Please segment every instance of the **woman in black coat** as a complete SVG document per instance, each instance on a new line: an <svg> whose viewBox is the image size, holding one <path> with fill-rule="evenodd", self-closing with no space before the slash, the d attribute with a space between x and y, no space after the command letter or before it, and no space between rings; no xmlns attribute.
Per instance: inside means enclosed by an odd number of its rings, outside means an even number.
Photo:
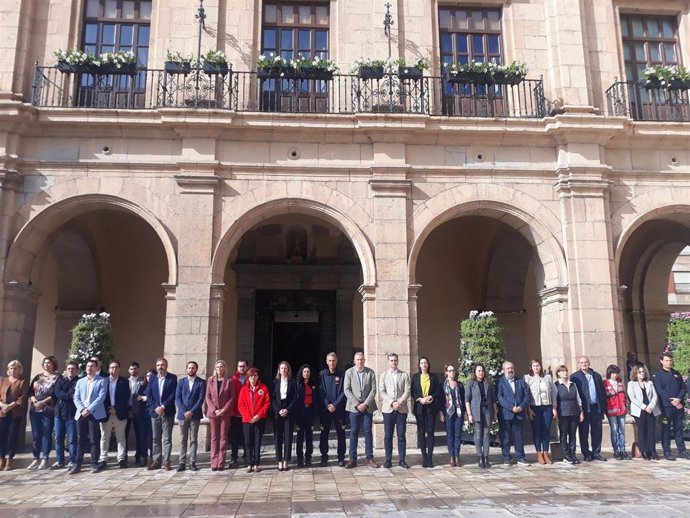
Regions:
<svg viewBox="0 0 690 518"><path fill-rule="evenodd" d="M428 358L420 357L418 364L418 372L412 376L411 385L411 391L414 404L413 410L417 425L418 447L422 450L423 462L423 467L433 467L434 433L438 409L437 398L440 388L437 376L430 371L430 364Z"/></svg>
<svg viewBox="0 0 690 518"><path fill-rule="evenodd" d="M296 450L298 467L306 466L311 467L313 448L313 428L316 416L318 388L316 380L316 375L309 364L304 364L299 370L297 374L297 385L298 387L296 409L295 413L297 426L296 443Z"/></svg>
<svg viewBox="0 0 690 518"><path fill-rule="evenodd" d="M279 471L288 471L288 463L291 459L292 444L297 398L297 385L292 376L291 366L287 361L283 361L279 364L273 387L271 398L274 414L275 451Z"/></svg>

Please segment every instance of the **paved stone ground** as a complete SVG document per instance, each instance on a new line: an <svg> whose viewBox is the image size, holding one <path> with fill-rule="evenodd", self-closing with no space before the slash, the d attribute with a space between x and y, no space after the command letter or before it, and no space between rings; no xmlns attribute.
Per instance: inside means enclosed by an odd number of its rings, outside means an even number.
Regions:
<svg viewBox="0 0 690 518"><path fill-rule="evenodd" d="M421 516L431 512L436 516L486 517L501 516L631 516L682 517L690 515L690 461L607 461L570 466L560 463L549 466L505 466L496 463L490 470L481 470L472 463L471 447L465 446L460 469L444 465L429 469L422 468L419 455L409 455L411 470L359 467L350 471L336 466L278 472L268 458L259 474L247 474L243 469L212 472L203 461L199 473L149 472L141 468L111 469L95 475L87 472L74 476L52 471L31 472L21 469L0 473L0 518L39 517L70 518L94 517L98 518L168 516L334 516ZM437 462L446 461L446 455L437 455ZM499 463L500 454L491 457ZM376 451L378 460L383 452Z"/></svg>

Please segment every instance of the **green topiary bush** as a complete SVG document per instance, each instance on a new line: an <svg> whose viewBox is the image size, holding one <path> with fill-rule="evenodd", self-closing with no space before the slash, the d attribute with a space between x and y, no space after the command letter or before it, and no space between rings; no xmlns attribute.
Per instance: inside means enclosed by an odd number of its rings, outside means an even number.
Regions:
<svg viewBox="0 0 690 518"><path fill-rule="evenodd" d="M101 366L107 366L114 358L114 348L113 333L109 313L102 312L98 314L92 313L83 315L78 323L72 330L72 339L67 361L76 361L79 366L80 373L83 373L88 359L95 356L101 359Z"/></svg>
<svg viewBox="0 0 690 518"><path fill-rule="evenodd" d="M464 382L470 378L476 363L481 363L485 365L487 375L494 379L502 373L502 365L505 360L505 350L502 338L502 331L493 312L489 311L470 311L469 318L462 321L460 330L461 336L459 367L459 378Z"/></svg>
<svg viewBox="0 0 690 518"><path fill-rule="evenodd" d="M690 313L686 312L680 313L672 313L669 323L667 327L666 340L670 350L674 357L674 368L680 372L684 377L690 374Z"/></svg>

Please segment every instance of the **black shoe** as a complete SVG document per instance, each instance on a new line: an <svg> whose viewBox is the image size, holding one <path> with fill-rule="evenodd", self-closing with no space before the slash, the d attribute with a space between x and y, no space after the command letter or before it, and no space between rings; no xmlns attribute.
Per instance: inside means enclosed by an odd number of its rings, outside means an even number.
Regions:
<svg viewBox="0 0 690 518"><path fill-rule="evenodd" d="M142 466L141 459L140 457L135 457L134 465L137 467L141 467Z"/></svg>
<svg viewBox="0 0 690 518"><path fill-rule="evenodd" d="M670 452L668 453L664 453L664 458L668 461L674 461L676 460L675 457L674 458Z"/></svg>
<svg viewBox="0 0 690 518"><path fill-rule="evenodd" d="M573 457L568 454L564 455L564 463L570 464L574 464L575 463Z"/></svg>
<svg viewBox="0 0 690 518"><path fill-rule="evenodd" d="M428 466L428 462L426 456L423 457L422 467L427 468Z"/></svg>
<svg viewBox="0 0 690 518"><path fill-rule="evenodd" d="M185 464L179 464L176 470L178 472L182 472L186 470L186 468Z"/></svg>
<svg viewBox="0 0 690 518"><path fill-rule="evenodd" d="M504 458L503 463L505 465L510 465L512 464L510 458Z"/></svg>
<svg viewBox="0 0 690 518"><path fill-rule="evenodd" d="M572 463L575 465L577 465L581 463L581 462L574 454L572 457Z"/></svg>
<svg viewBox="0 0 690 518"><path fill-rule="evenodd" d="M101 461L103 462L98 463L99 469L99 471L107 469L107 462L105 461Z"/></svg>
<svg viewBox="0 0 690 518"><path fill-rule="evenodd" d="M517 460L517 464L521 465L530 466L531 464L524 458L518 458Z"/></svg>
<svg viewBox="0 0 690 518"><path fill-rule="evenodd" d="M310 458L306 458L305 461L305 466L309 468L312 467L312 459Z"/></svg>
<svg viewBox="0 0 690 518"><path fill-rule="evenodd" d="M238 460L236 459L231 459L228 466L228 469L233 469L238 467Z"/></svg>
<svg viewBox="0 0 690 518"><path fill-rule="evenodd" d="M383 467L386 468L392 468L392 462L390 460L386 460L384 463Z"/></svg>
<svg viewBox="0 0 690 518"><path fill-rule="evenodd" d="M190 470L194 472L199 471L199 469L196 464L197 463L193 463L195 462L191 463Z"/></svg>
<svg viewBox="0 0 690 518"><path fill-rule="evenodd" d="M584 455L583 460L586 462L591 462L593 459L592 455Z"/></svg>
<svg viewBox="0 0 690 518"><path fill-rule="evenodd" d="M690 459L690 453L686 452L688 451L682 451L684 452L679 452L678 455L679 458L688 459Z"/></svg>
<svg viewBox="0 0 690 518"><path fill-rule="evenodd" d="M603 462L605 462L608 460L599 454L596 454L592 456L592 459L595 460Z"/></svg>
<svg viewBox="0 0 690 518"><path fill-rule="evenodd" d="M118 461L118 465L119 469L125 469L128 467L127 462L128 461L123 460L119 462Z"/></svg>
<svg viewBox="0 0 690 518"><path fill-rule="evenodd" d="M490 468L491 466L488 455L484 457L484 467L486 468Z"/></svg>
<svg viewBox="0 0 690 518"><path fill-rule="evenodd" d="M656 451L653 452L649 453L648 452L648 456L653 460L660 460L658 455Z"/></svg>
<svg viewBox="0 0 690 518"><path fill-rule="evenodd" d="M213 467L212 466L211 471L216 472L214 471L218 471L218 468L217 467Z"/></svg>
<svg viewBox="0 0 690 518"><path fill-rule="evenodd" d="M614 454L614 458L617 460L623 460L622 453L618 451L615 451Z"/></svg>
<svg viewBox="0 0 690 518"><path fill-rule="evenodd" d="M478 458L478 467L481 468L485 468L486 466L485 467L484 457L480 456Z"/></svg>
<svg viewBox="0 0 690 518"><path fill-rule="evenodd" d="M429 456L427 462L427 467L430 468L434 468L434 466L433 461L431 456Z"/></svg>
<svg viewBox="0 0 690 518"><path fill-rule="evenodd" d="M77 474L81 472L81 464L75 464L72 468L68 470L68 474L72 475Z"/></svg>
<svg viewBox="0 0 690 518"><path fill-rule="evenodd" d="M304 463L303 460L299 459L297 463L297 467L302 468L300 467L304 467Z"/></svg>
<svg viewBox="0 0 690 518"><path fill-rule="evenodd" d="M405 469L410 469L410 467L404 460L400 460L402 461L399 461L399 466Z"/></svg>
<svg viewBox="0 0 690 518"><path fill-rule="evenodd" d="M343 460L339 460L338 462L338 466L341 467L345 467L345 461Z"/></svg>
<svg viewBox="0 0 690 518"><path fill-rule="evenodd" d="M95 463L97 464L93 464L91 469L91 473L98 473L104 469L103 465L105 464L103 463Z"/></svg>
<svg viewBox="0 0 690 518"><path fill-rule="evenodd" d="M319 464L320 467L324 467L328 466L328 460L324 458L322 458ZM344 463L343 464L344 466Z"/></svg>

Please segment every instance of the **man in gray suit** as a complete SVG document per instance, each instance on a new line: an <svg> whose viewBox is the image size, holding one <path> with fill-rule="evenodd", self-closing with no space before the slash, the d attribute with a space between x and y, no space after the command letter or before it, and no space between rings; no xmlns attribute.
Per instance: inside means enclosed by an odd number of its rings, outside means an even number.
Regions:
<svg viewBox="0 0 690 518"><path fill-rule="evenodd" d="M357 466L357 445L360 429L364 431L365 441L365 453L368 467L379 468L373 457L373 436L372 431L373 413L376 409L376 383L375 374L373 370L365 366L365 358L363 352L357 352L354 357L355 366L347 370L345 374L344 390L347 401L345 409L349 412L350 426L350 440L349 453L350 459L345 466L346 470Z"/></svg>
<svg viewBox="0 0 690 518"><path fill-rule="evenodd" d="M399 466L409 470L409 466L406 462L406 421L408 410L408 401L410 397L411 385L409 374L398 369L398 355L394 353L388 353L389 368L380 375L380 385L379 389L381 397L384 428L385 468L392 468L392 444L393 432L397 427Z"/></svg>

